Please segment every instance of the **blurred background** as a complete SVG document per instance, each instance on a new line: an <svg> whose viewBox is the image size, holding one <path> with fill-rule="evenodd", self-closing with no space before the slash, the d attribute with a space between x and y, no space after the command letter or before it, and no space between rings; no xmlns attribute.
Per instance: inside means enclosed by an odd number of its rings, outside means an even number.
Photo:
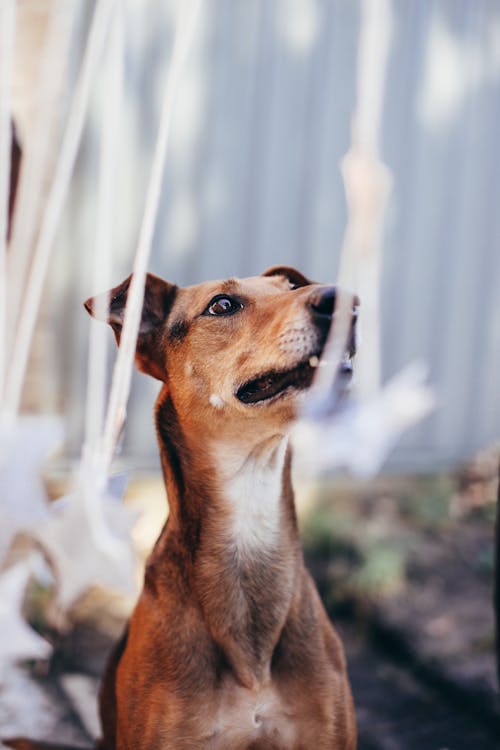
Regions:
<svg viewBox="0 0 500 750"><path fill-rule="evenodd" d="M346 206L339 162L349 148L351 120L355 101L360 5L350 0L217 0L202 5L193 44L181 77L149 270L182 285L212 278L258 274L274 263L295 265L314 280L335 281L346 222ZM495 0L411 2L393 3L394 29L390 48L381 127L381 157L391 170L394 183L383 240L382 325L384 378L419 356L427 363L438 398L438 410L399 445L389 464L421 469L448 465L498 438L500 395L493 373L500 368L500 308L498 302L500 217L496 208L500 187L500 152L497 145L500 110L500 9ZM82 311L82 301L93 294L90 255L94 241L103 90L101 75L95 83L90 112L50 274L44 309L49 324L44 332L41 402L65 409L70 421L69 451L77 454L81 445L88 321ZM115 212L112 276L114 286L130 273L140 225L179 3L153 0L128 0L125 15L125 75L115 183ZM157 465L156 441L149 416L156 384L138 376L132 397L126 446L144 466ZM71 43L63 98L69 99L93 5L83 2Z"/></svg>
<svg viewBox="0 0 500 750"><path fill-rule="evenodd" d="M437 408L397 444L378 479L365 483L332 473L315 481L298 481L298 505L307 556L327 605L345 639L360 727L360 749L499 748L500 718L496 690L492 596L500 401L497 373L500 369L500 148L500 7L496 0L409 0L392 4L393 21L380 129L380 158L392 172L393 185L384 227L380 302L383 381L417 358L426 362ZM293 265L312 278L327 282L337 277L348 212L339 164L351 144L351 119L355 105L361 5L357 0L214 0L202 4L176 102L149 271L182 285L209 279L258 274L275 263ZM105 70L112 62L105 54L91 92L88 115L44 291L23 399L23 411L64 415L65 445L44 467L50 496L62 495L83 440L89 320L81 304L93 292L93 263L103 109L106 103ZM112 285L129 275L137 244L175 28L183 0L127 0L123 4L123 89L117 126L113 206ZM15 699L5 696L0 723L11 731L37 731L42 713L47 737L84 740L96 731L92 702L105 655L128 613L132 601L95 590L73 608L63 629L52 622L45 591L37 588L26 605L32 621L54 641L56 651L49 666L34 664L33 705L42 706L23 727ZM49 16L55 5L65 17L46 181L56 158L94 10L94 2L21 0L13 99L14 122L21 150L28 149L43 100L36 91L37 62ZM132 471L126 502L144 511L133 534L140 556L145 557L166 513L152 414L158 383L136 373L118 467ZM26 674L18 671L15 682L27 691ZM115 357L110 347L108 375Z"/></svg>

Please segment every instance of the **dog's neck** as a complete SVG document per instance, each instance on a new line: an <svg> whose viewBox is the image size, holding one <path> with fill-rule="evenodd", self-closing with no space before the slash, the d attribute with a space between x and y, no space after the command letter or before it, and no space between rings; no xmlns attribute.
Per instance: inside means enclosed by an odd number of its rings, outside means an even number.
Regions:
<svg viewBox="0 0 500 750"><path fill-rule="evenodd" d="M290 458L286 436L278 434L255 440L228 441L223 435L209 440L192 439L184 427L169 396L165 393L160 396L157 407L157 423L161 454L169 504L169 524L159 546L167 545L173 540L182 550L189 582L212 635L240 682L249 686L266 679L270 669L271 659L291 605L295 583L302 561L295 514L291 481Z"/></svg>
<svg viewBox="0 0 500 750"><path fill-rule="evenodd" d="M278 434L249 445L245 442L239 443L221 441L214 448L214 468L216 480L220 490L220 496L217 500L221 513L226 514L228 523L225 531L228 546L232 547L240 559L246 559L275 548L279 541L281 530L286 520L282 517L286 510L283 500L283 479L288 441L286 436Z"/></svg>

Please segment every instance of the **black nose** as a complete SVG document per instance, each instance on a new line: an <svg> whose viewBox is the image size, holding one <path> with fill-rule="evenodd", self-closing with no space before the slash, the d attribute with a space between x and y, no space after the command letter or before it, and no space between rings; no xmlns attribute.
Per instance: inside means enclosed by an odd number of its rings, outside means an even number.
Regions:
<svg viewBox="0 0 500 750"><path fill-rule="evenodd" d="M309 304L315 314L326 317L331 318L333 314L335 304L336 292L336 287L323 287L314 293L309 300Z"/></svg>

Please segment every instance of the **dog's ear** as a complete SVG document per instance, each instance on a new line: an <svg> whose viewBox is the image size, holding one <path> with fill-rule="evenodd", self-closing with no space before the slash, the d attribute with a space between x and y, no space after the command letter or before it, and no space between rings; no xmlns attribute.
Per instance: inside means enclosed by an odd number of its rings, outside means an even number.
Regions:
<svg viewBox="0 0 500 750"><path fill-rule="evenodd" d="M165 352L161 342L161 336L165 322L169 314L177 293L177 287L151 274L147 274L144 295L144 299L136 349L136 364L140 370L160 380L164 381L166 376L165 363ZM90 298L83 304L91 316L110 324L119 346L125 314L125 310L132 274L126 280L108 292Z"/></svg>
<svg viewBox="0 0 500 750"><path fill-rule="evenodd" d="M267 277L272 276L284 276L294 288L297 288L309 285L314 283L297 270L291 267L283 266L273 266L265 271L262 275Z"/></svg>

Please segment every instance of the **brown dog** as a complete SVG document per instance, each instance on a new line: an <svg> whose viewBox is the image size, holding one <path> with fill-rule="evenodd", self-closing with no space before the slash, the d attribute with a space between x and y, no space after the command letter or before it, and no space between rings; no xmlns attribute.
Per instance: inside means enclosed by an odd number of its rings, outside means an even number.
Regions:
<svg viewBox="0 0 500 750"><path fill-rule="evenodd" d="M108 666L101 693L102 750L353 750L356 745L355 717L342 646L326 614L312 580L304 566L296 523L287 436L303 393L309 387L333 318L335 288L312 283L292 268L273 268L259 277L180 288L148 275L137 350L138 367L164 383L156 404L156 422L170 515L147 564L144 586L127 631ZM119 343L130 278L111 292L108 320ZM43 746L17 739L10 746L25 749ZM92 298L85 305L92 314Z"/></svg>

